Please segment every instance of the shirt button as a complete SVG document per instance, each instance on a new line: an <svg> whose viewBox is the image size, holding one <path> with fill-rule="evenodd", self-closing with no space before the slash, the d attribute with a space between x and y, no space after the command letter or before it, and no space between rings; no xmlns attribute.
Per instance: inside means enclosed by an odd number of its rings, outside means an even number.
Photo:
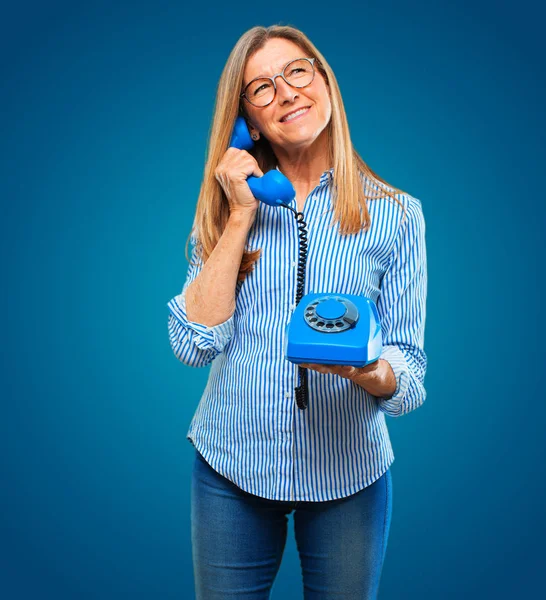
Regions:
<svg viewBox="0 0 546 600"><path fill-rule="evenodd" d="M297 263L296 261L292 261L292 266L295 267L296 267Z"/></svg>
<svg viewBox="0 0 546 600"><path fill-rule="evenodd" d="M290 392L286 392L285 394L285 398L290 398L291 394Z"/></svg>

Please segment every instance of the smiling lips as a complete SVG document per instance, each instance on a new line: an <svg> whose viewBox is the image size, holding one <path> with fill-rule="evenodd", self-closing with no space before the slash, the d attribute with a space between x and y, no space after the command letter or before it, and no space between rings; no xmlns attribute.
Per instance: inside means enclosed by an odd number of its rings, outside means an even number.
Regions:
<svg viewBox="0 0 546 600"><path fill-rule="evenodd" d="M299 118L305 114L307 113L310 108L311 107L302 107L302 108L292 112L282 118L280 122L285 123L293 121Z"/></svg>

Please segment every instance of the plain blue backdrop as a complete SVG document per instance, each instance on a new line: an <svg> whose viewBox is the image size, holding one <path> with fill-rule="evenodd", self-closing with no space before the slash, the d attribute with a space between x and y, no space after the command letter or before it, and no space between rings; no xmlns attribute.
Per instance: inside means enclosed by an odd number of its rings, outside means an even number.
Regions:
<svg viewBox="0 0 546 600"><path fill-rule="evenodd" d="M1 82L3 305L1 453L2 458L0 595L6 599L193 599L189 503L193 449L185 436L208 376L208 369L191 369L176 360L168 342L166 301L181 291L187 267L184 251L201 181L217 83L228 55L239 36L254 25L291 24L303 30L324 54L338 77L355 146L366 162L389 182L420 198L425 216L429 279L425 349L428 355L427 400L421 408L399 419L387 418L396 457L393 467L393 519L379 596L381 600L538 597L545 558L545 441L543 276L545 209L544 178L545 105L543 16L531 2L361 2L351 7L327 3L184 3L159 2L25 3L2 14ZM302 583L291 518L288 541L272 599L302 599Z"/></svg>

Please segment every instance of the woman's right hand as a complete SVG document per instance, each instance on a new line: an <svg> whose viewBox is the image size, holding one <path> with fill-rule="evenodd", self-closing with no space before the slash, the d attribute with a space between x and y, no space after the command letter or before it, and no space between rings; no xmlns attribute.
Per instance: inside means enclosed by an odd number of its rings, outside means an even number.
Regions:
<svg viewBox="0 0 546 600"><path fill-rule="evenodd" d="M231 214L235 212L250 213L255 213L258 207L259 202L253 195L246 180L251 175L258 177L264 176L255 158L245 150L229 147L215 170L214 174L224 191L228 200Z"/></svg>

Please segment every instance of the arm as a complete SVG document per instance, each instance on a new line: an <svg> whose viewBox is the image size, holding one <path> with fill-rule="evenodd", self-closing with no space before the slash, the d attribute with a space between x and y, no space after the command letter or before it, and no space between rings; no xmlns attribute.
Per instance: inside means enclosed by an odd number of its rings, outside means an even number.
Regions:
<svg viewBox="0 0 546 600"><path fill-rule="evenodd" d="M199 367L208 365L225 347L233 335L235 302L235 290L238 272L248 232L254 219L253 213L232 213L221 237L204 266L193 238L194 247L188 272L182 292L170 300L167 305L170 311L168 324L171 347L179 360L187 365Z"/></svg>
<svg viewBox="0 0 546 600"><path fill-rule="evenodd" d="M392 396L378 397L379 409L390 416L398 417L419 407L426 399L424 380L427 364L427 359L424 349L424 336L426 312L427 277L427 262L425 240L425 223L420 201L411 197L407 207L407 215L401 227L394 247L390 265L383 278L380 295L377 306L382 326L383 347L380 358L390 364L396 383L396 387Z"/></svg>

